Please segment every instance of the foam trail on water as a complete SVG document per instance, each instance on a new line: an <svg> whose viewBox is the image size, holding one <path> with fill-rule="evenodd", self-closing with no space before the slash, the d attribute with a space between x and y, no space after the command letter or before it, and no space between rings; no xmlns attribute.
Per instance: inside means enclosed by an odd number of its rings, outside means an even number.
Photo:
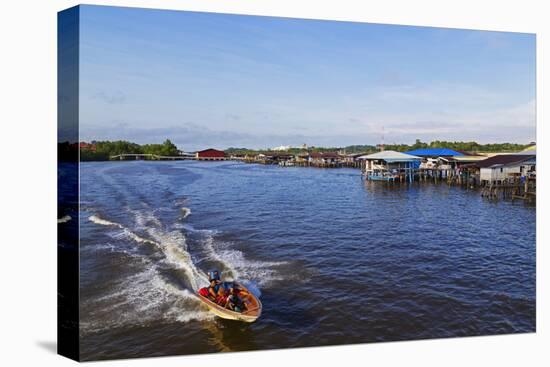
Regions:
<svg viewBox="0 0 550 367"><path fill-rule="evenodd" d="M162 223L155 216L151 214L150 213L146 215L138 211L128 209L129 212L133 213L136 221L137 227L141 229L146 229L151 226L160 227L162 227Z"/></svg>
<svg viewBox="0 0 550 367"><path fill-rule="evenodd" d="M187 290L178 288L171 284L161 276L155 264L150 263L143 270L117 283L113 290L101 297L95 298L82 306L90 310L86 314L92 315L90 319L81 321L81 332L85 334L105 331L121 327L152 324L164 320L170 322L182 322L210 320L215 316L203 308L195 295Z"/></svg>
<svg viewBox="0 0 550 367"><path fill-rule="evenodd" d="M185 238L181 232L177 231L166 232L153 228L149 228L147 231L149 235L157 241L161 245L159 246L166 257L167 261L176 267L185 271L193 289L197 289L208 284L207 278L205 274L197 269L194 265L191 256L187 250L187 246Z"/></svg>
<svg viewBox="0 0 550 367"><path fill-rule="evenodd" d="M164 257L160 262L139 254L133 254L142 261L132 263L138 267L138 272L122 279L112 279L109 289L102 296L92 299L82 306L89 310L84 313L91 318L82 321L81 330L83 334L99 332L119 327L125 327L129 325L145 325L165 320L171 322L185 322L210 320L216 316L204 308L194 293L199 287L208 284L206 275L197 269L193 263L185 242L185 237L178 231L167 232L160 228L146 227L144 232L151 238L146 238L142 235L138 235L122 224L102 218L96 214L89 217L90 221L99 225L115 228L116 232L109 234L114 238L127 238L141 244L148 244L157 248ZM165 268L164 264L173 269L182 269L186 279L192 290L184 289L163 275ZM136 222L154 224L156 222L150 213L136 212ZM111 245L98 245L108 251L119 251Z"/></svg>
<svg viewBox="0 0 550 367"><path fill-rule="evenodd" d="M97 215L93 215L88 218L88 219L93 222L97 224L108 226L114 226L122 229L125 228L121 225L101 218Z"/></svg>
<svg viewBox="0 0 550 367"><path fill-rule="evenodd" d="M181 208L181 212L182 214L181 219L184 219L188 217L192 213L190 208L184 207Z"/></svg>
<svg viewBox="0 0 550 367"><path fill-rule="evenodd" d="M216 231L208 230L197 230L191 226L187 225L183 227L189 231L200 233L203 237L202 243L205 254L209 259L222 264L225 268L225 276L232 279L246 282L253 281L259 285L264 286L273 281L283 280L282 275L272 268L286 264L286 262L263 261L246 258L242 251L232 248L230 243L222 241L217 241L214 236L218 233Z"/></svg>
<svg viewBox="0 0 550 367"><path fill-rule="evenodd" d="M172 231L165 229L161 222L155 217L151 211L143 211L129 210L134 214L136 221L149 236L154 239L166 257L166 261L170 263L174 266L185 271L192 288L195 289L208 285L208 279L206 274L196 268L189 253L186 239L181 231L173 230Z"/></svg>
<svg viewBox="0 0 550 367"><path fill-rule="evenodd" d="M138 243L146 243L157 247L164 255L166 261L176 268L183 270L186 274L191 287L195 290L208 284L207 276L196 268L189 253L187 251L187 247L185 237L178 231L165 232L156 228L146 227L147 232L154 240L147 239L138 235L121 224L117 223L101 218L97 215L92 215L88 219L97 224L115 227L121 229L124 235ZM147 215L142 215L136 221L143 223L151 222Z"/></svg>
<svg viewBox="0 0 550 367"><path fill-rule="evenodd" d="M89 216L89 220L97 224L116 227L122 230L125 235L135 241L139 243L146 243L157 246L161 246L160 244L154 241L149 240L139 236L127 228L120 224L103 219L96 215Z"/></svg>
<svg viewBox="0 0 550 367"><path fill-rule="evenodd" d="M116 239L126 238L138 244L146 244L154 247L162 256L160 261L131 250L132 255L144 261L132 261L139 271L123 279L113 279L110 288L101 296L89 301L84 307L88 309L85 314L90 315L90 319L82 320L82 333L96 332L119 327L149 324L164 320L171 322L184 322L210 320L216 316L203 307L193 291L208 284L207 275L196 267L188 250L187 238L180 225L169 227L164 226L151 210L136 210L128 209L131 215L135 217L135 225L132 230L124 225L101 217L96 213L88 218L93 223L114 229L107 234ZM184 225L185 230L198 232L201 236L202 256L223 264L227 277L241 281L248 286L253 293L260 296L259 287L272 281L282 279L281 274L275 267L286 262L266 262L246 258L242 252L233 248L232 243L216 240L218 232L209 230L195 230L190 226ZM180 271L189 289L182 288L179 284L164 275L167 268ZM104 248L109 251L118 251L118 245L114 249L110 244Z"/></svg>
<svg viewBox="0 0 550 367"><path fill-rule="evenodd" d="M71 216L67 215L66 215L61 218L57 219L57 223L59 224L69 222L72 218Z"/></svg>

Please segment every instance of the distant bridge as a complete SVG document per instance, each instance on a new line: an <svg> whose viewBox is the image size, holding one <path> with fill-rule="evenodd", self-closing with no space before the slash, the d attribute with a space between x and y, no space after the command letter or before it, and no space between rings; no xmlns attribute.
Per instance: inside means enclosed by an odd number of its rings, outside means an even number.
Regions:
<svg viewBox="0 0 550 367"><path fill-rule="evenodd" d="M195 156L165 156L153 154L120 154L118 155L110 156L110 160L147 160L145 159L152 160L196 160Z"/></svg>

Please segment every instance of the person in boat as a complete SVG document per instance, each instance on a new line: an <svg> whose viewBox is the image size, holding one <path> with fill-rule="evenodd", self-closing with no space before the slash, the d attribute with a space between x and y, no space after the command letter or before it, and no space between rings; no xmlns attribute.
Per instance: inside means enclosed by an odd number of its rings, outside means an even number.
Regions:
<svg viewBox="0 0 550 367"><path fill-rule="evenodd" d="M219 271L216 270L208 272L208 278L210 285L206 287L199 289L198 293L202 296L208 298L213 301L215 301L218 295L219 290L221 287L220 275Z"/></svg>
<svg viewBox="0 0 550 367"><path fill-rule="evenodd" d="M219 305L223 307L227 303L227 299L230 294L227 289L222 286L220 286L217 294L214 301Z"/></svg>
<svg viewBox="0 0 550 367"><path fill-rule="evenodd" d="M236 283L234 287L238 295L244 300L246 300L249 295L250 297L250 293L247 291L243 289L237 284Z"/></svg>
<svg viewBox="0 0 550 367"><path fill-rule="evenodd" d="M229 291L229 295L225 303L225 308L227 308L233 311L238 312L242 312L246 311L246 305L245 303L241 297L241 292L244 293L249 293L239 290L236 286L232 286Z"/></svg>
<svg viewBox="0 0 550 367"><path fill-rule="evenodd" d="M218 282L222 281L221 280L221 275L219 271L217 270L213 270L208 273L209 279L209 281L216 280Z"/></svg>
<svg viewBox="0 0 550 367"><path fill-rule="evenodd" d="M215 280L211 280L210 285L208 288L208 298L209 298L213 301L215 300L221 287L219 283Z"/></svg>

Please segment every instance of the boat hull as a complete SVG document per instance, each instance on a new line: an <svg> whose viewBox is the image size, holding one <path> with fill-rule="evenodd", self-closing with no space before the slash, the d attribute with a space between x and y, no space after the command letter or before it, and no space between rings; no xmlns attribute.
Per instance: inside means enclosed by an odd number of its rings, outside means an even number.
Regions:
<svg viewBox="0 0 550 367"><path fill-rule="evenodd" d="M218 305L207 298L197 293L197 296L201 302L207 306L211 312L221 318L251 323L256 321L261 315L262 310L262 306L261 302L244 287L241 285L240 287L250 293L248 297L250 302L249 306L249 310L241 313L232 311Z"/></svg>

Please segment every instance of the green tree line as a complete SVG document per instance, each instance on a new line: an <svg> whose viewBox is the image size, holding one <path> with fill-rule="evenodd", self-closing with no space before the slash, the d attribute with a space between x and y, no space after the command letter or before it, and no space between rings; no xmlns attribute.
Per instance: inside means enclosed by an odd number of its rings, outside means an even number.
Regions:
<svg viewBox="0 0 550 367"><path fill-rule="evenodd" d="M518 152L527 148L530 144L503 143L481 144L474 141L467 142L457 141L442 141L436 140L429 143L425 143L418 139L411 145L405 145L401 144L397 145L386 145L384 149L402 151L431 148L445 148L473 153L480 152Z"/></svg>
<svg viewBox="0 0 550 367"><path fill-rule="evenodd" d="M80 161L100 161L109 160L111 156L114 156L122 154L152 154L162 156L174 156L179 155L179 149L168 138L163 144L149 144L141 145L123 140L115 141L96 141L91 143L95 146L95 151L87 148L80 149Z"/></svg>
<svg viewBox="0 0 550 367"><path fill-rule="evenodd" d="M473 153L484 152L497 152L508 153L521 151L531 145L529 144L502 143L482 144L473 141L469 142L455 141L441 141L437 140L427 143L417 139L414 144L385 144L384 149L404 152L417 149L434 148L447 148L455 150ZM362 153L373 153L379 151L379 147L372 145L352 145L343 147L310 147L306 149L298 148L292 148L284 152L291 154L318 152L329 152L341 151L347 154ZM252 155L262 153L273 153L271 149L257 150L242 148L229 148L224 151L229 155L234 154L244 155L247 154Z"/></svg>

